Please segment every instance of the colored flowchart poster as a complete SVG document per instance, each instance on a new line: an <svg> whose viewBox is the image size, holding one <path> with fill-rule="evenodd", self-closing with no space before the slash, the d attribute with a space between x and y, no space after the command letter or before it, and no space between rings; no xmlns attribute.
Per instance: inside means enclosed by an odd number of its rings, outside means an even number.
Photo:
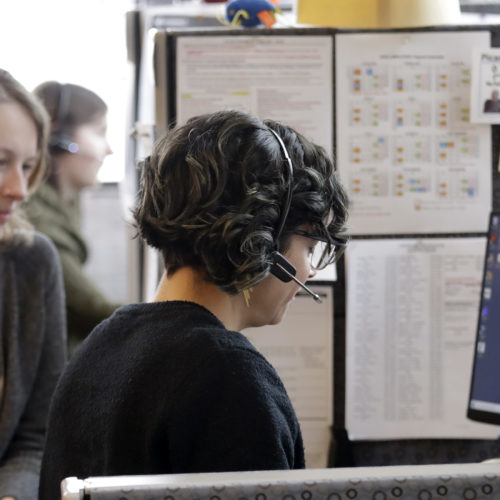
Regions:
<svg viewBox="0 0 500 500"><path fill-rule="evenodd" d="M476 48L489 48L491 35L486 31L462 32L344 34L336 35L336 157L339 170L350 197L350 230L353 235L476 232L486 232L491 203L491 134L489 125L471 123L470 101L472 56Z"/></svg>

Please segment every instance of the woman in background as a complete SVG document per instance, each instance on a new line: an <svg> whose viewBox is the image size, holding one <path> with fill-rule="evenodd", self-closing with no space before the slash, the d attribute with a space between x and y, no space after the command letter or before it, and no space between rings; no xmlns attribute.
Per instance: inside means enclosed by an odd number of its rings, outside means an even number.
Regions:
<svg viewBox="0 0 500 500"><path fill-rule="evenodd" d="M58 249L63 269L67 312L69 353L72 354L78 345L99 322L108 316L120 305L109 300L83 270L88 254L87 245L81 233L79 199L82 190L95 184L98 172L105 157L112 153L106 137L107 117L107 107L103 100L93 92L80 86L49 81L39 85L34 91L44 104L51 118L52 132L50 139L50 156L47 179L27 206L28 215L37 230L49 236Z"/></svg>
<svg viewBox="0 0 500 500"><path fill-rule="evenodd" d="M0 71L0 349L0 499L35 500L37 496L39 473L49 402L58 378L64 366L66 354L64 299L61 268L56 249L48 238L34 231L21 212L20 203L37 188L44 171L49 130L49 122L44 108L33 95L26 90L4 70Z"/></svg>

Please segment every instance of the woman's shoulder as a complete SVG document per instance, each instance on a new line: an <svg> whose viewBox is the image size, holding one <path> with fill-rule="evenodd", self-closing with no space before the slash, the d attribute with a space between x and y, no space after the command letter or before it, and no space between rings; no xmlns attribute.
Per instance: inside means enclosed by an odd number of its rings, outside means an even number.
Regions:
<svg viewBox="0 0 500 500"><path fill-rule="evenodd" d="M51 271L60 269L60 263L58 254L55 246L51 239L45 235L35 231L30 241L26 241L16 246L13 250L16 260L22 263L23 268L29 269L32 272L40 271L43 269Z"/></svg>
<svg viewBox="0 0 500 500"><path fill-rule="evenodd" d="M57 259L57 251L55 246L53 242L49 237L42 233L35 231L33 237L32 244L25 245L25 252L29 254L35 259L38 255L40 259L52 261L52 260Z"/></svg>
<svg viewBox="0 0 500 500"><path fill-rule="evenodd" d="M219 356L224 357L232 351L246 353L251 357L260 355L246 337L239 332L228 330L220 320L210 311L201 305L187 301L174 301L129 304L121 307L101 326L112 331L117 331L121 335L128 332L141 338L147 337L150 343L168 344L169 351L180 350L191 353L200 352L206 357Z"/></svg>
<svg viewBox="0 0 500 500"><path fill-rule="evenodd" d="M52 241L46 236L36 232L26 237L20 238L16 243L4 246L0 252L0 276L3 272L9 281L17 283L16 287L22 287L33 291L32 295L35 295L34 289L42 293L52 293L55 287L62 289L62 269L58 254Z"/></svg>

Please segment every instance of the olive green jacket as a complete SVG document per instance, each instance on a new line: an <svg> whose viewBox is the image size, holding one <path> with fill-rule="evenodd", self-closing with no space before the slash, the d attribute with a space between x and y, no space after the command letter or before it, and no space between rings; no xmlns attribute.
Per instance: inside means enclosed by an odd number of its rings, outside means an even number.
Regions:
<svg viewBox="0 0 500 500"><path fill-rule="evenodd" d="M80 232L80 212L78 204L69 204L62 199L54 188L46 184L41 186L25 207L25 211L37 230L50 237L58 250L63 269L68 329L68 345L70 354L99 322L108 317L120 304L109 301L88 276L84 271L83 266L87 259L88 251L86 244Z"/></svg>

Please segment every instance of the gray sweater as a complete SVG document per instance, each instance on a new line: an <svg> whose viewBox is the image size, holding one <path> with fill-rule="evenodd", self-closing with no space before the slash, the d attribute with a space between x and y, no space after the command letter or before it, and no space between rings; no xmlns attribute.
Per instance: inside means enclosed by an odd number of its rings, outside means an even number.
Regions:
<svg viewBox="0 0 500 500"><path fill-rule="evenodd" d="M44 439L49 402L56 383L64 366L66 357L66 326L61 266L54 246L47 237L36 233L32 245L20 244L8 247L0 246L0 475L0 497L9 495L21 500L37 500L38 478Z"/></svg>

